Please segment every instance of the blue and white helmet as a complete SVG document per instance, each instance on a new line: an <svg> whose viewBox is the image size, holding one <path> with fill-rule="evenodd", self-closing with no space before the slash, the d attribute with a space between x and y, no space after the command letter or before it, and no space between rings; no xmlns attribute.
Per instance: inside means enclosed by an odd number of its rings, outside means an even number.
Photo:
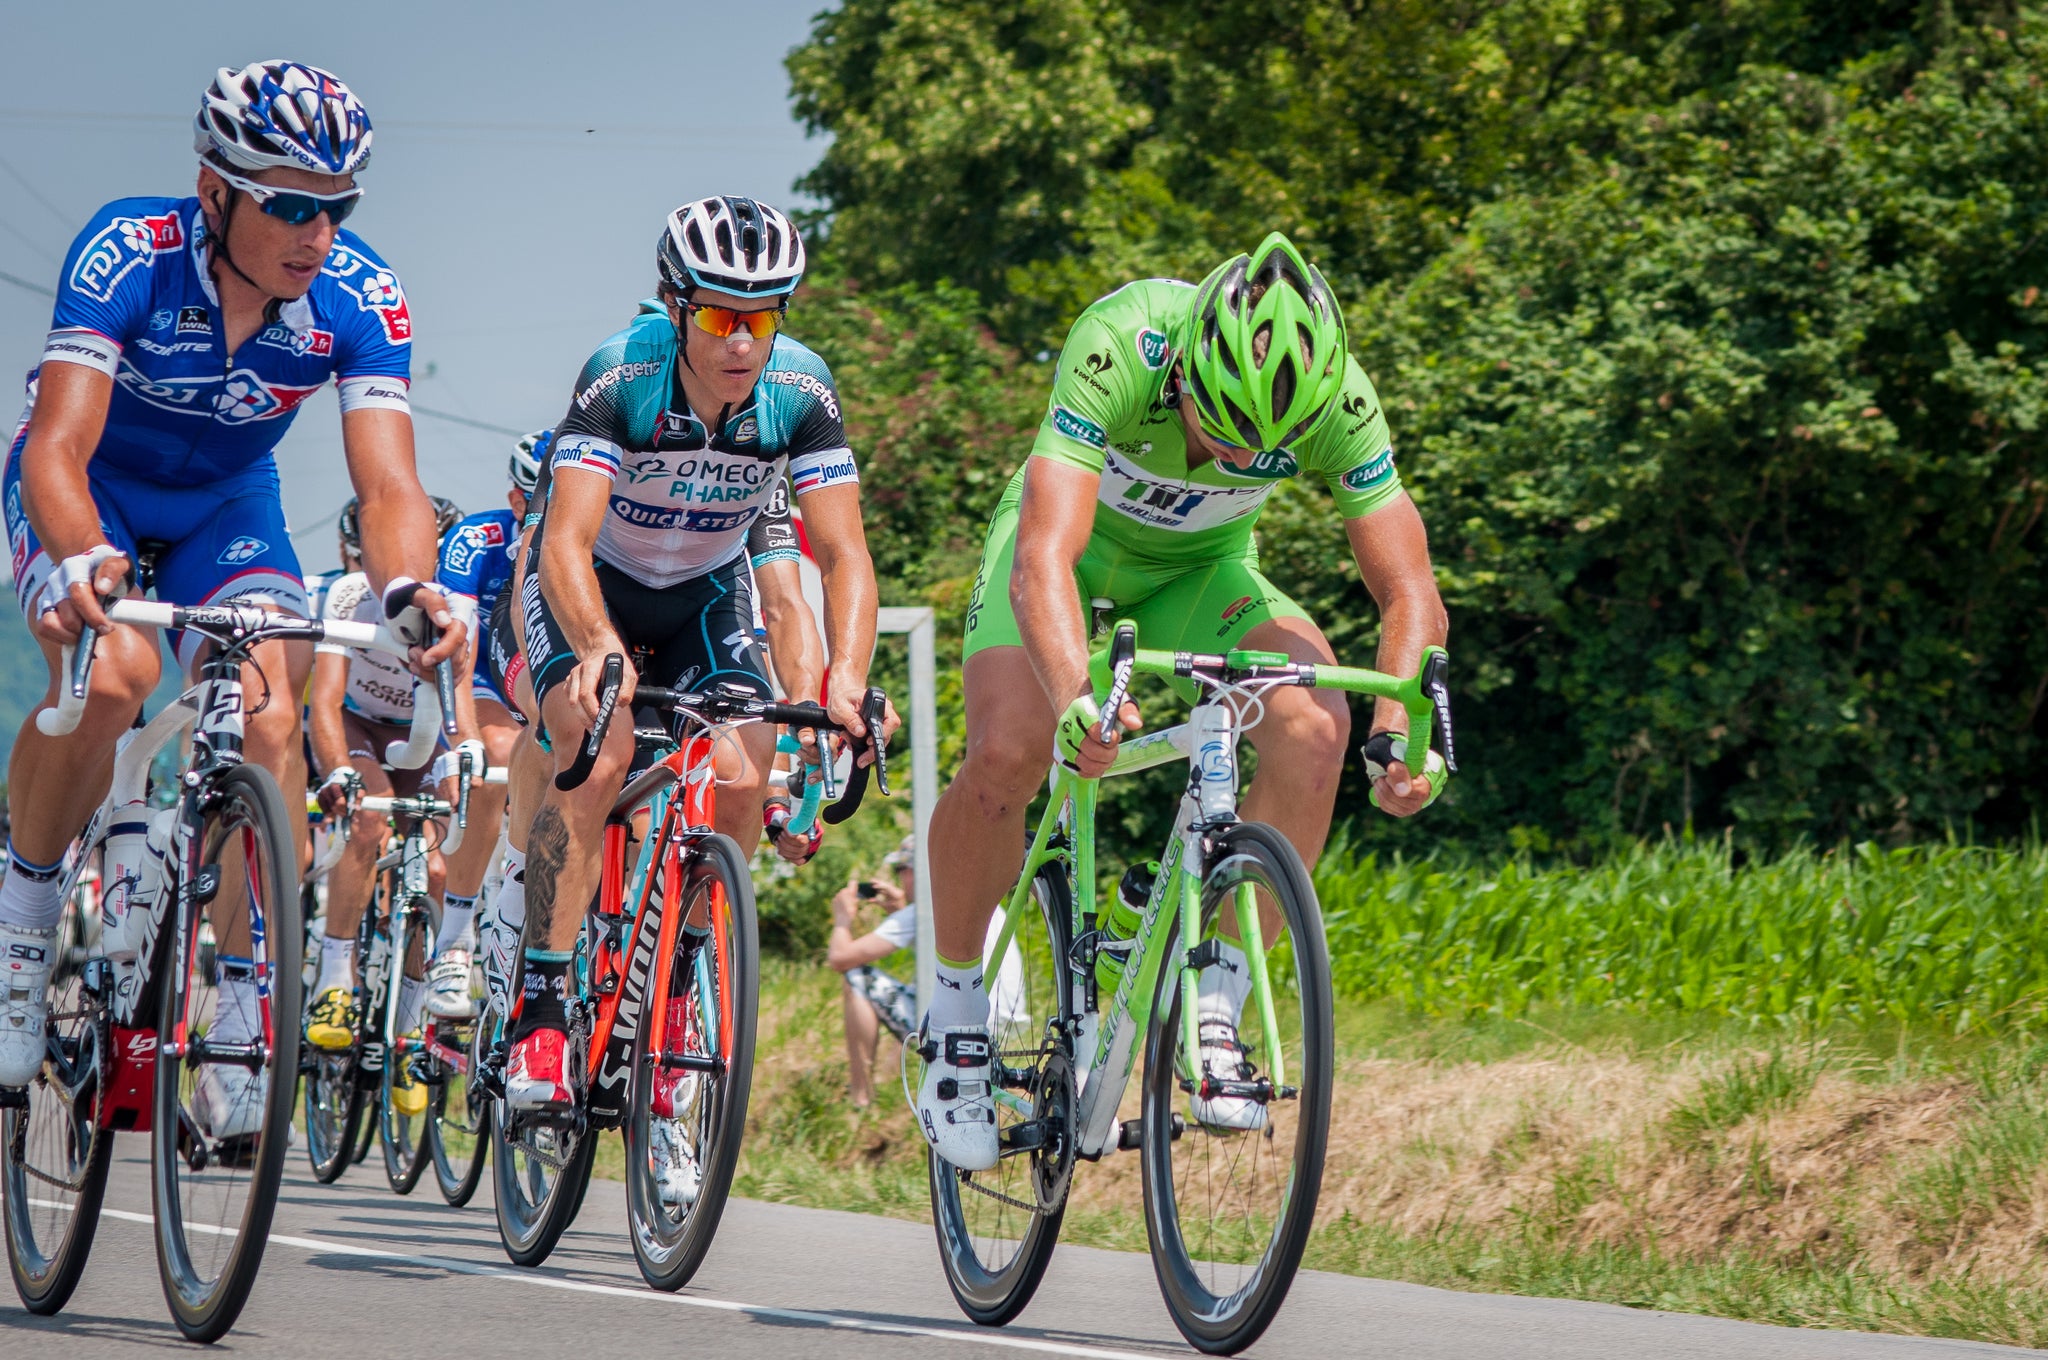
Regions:
<svg viewBox="0 0 2048 1360"><path fill-rule="evenodd" d="M786 216L771 206L741 196L718 196L687 204L671 212L657 247L657 265L664 280L684 292L701 287L744 296L787 296L800 284L807 260L800 234Z"/></svg>
<svg viewBox="0 0 2048 1360"><path fill-rule="evenodd" d="M203 96L194 124L194 149L203 157L212 157L244 172L284 167L341 176L363 169L370 159L372 132L369 116L361 102L338 78L319 68L282 59L254 63L241 69L221 68Z"/></svg>
<svg viewBox="0 0 2048 1360"><path fill-rule="evenodd" d="M523 494L531 496L536 487L542 462L545 458L555 432L551 427L526 434L517 443L510 459L509 474L511 482Z"/></svg>

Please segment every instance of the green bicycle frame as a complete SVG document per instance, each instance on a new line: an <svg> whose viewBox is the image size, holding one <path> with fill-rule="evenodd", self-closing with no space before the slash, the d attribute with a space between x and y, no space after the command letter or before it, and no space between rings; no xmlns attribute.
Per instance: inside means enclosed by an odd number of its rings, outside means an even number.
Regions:
<svg viewBox="0 0 2048 1360"><path fill-rule="evenodd" d="M1196 990L1200 967L1187 961L1201 941L1201 884L1206 876L1205 832L1236 819L1203 820L1194 792L1202 774L1189 723L1123 740L1104 778L1133 773L1178 760L1188 760L1191 778L1135 937L1138 947L1126 960L1113 999L1101 1007L1092 1052L1075 1054L1082 1087L1077 1117L1080 1156L1094 1159L1107 1148L1141 1037L1149 1025L1162 971L1175 966L1182 1002L1183 1052L1199 1052ZM1071 938L1081 939L1083 919L1103 920L1098 908L1095 825L1100 782L1055 764L1047 807L1041 817L1016 886L1005 904L1006 919L988 951L984 967L993 973L1009 950L1039 868L1054 861L1067 861L1075 913ZM1222 658L1137 649L1128 674L1185 680L1195 666L1220 662L1243 683L1256 686L1263 680L1390 699L1407 711L1409 727L1426 745L1439 711L1425 678L1444 650L1426 648L1417 675L1403 679L1367 669L1335 666L1292 666L1280 655L1235 650ZM1253 887L1242 884L1236 906L1255 1004L1268 1033L1278 1033L1264 935ZM1091 673L1099 703L1112 688L1111 645L1091 656ZM1063 985L1086 991L1080 960L1055 960ZM1271 1053L1273 1083L1284 1084L1283 1055ZM1233 806L1237 785L1234 749L1229 762ZM1062 825L1069 832L1064 846L1053 842Z"/></svg>

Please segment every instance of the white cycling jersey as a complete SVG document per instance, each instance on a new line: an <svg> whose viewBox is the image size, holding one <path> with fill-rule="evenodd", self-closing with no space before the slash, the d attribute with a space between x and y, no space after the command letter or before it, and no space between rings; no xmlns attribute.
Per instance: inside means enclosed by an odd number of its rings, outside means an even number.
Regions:
<svg viewBox="0 0 2048 1360"><path fill-rule="evenodd" d="M321 642L315 652L342 655L349 662L349 677L343 707L372 722L408 727L412 719L414 676L400 660L386 653L355 651L339 644ZM328 587L322 611L322 619L383 625L382 600L361 571L342 576Z"/></svg>

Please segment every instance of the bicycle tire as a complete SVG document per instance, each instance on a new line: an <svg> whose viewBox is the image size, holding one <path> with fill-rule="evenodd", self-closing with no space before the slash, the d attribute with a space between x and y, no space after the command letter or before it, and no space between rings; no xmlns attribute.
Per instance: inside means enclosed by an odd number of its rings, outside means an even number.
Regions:
<svg viewBox="0 0 2048 1360"><path fill-rule="evenodd" d="M495 1215L502 1246L515 1265L536 1266L546 1260L580 1210L592 1168L597 1131L579 1123L569 1131L514 1132L503 1097L494 1102L490 1123ZM547 1166L529 1150L529 1139L545 1138L557 1164L550 1179ZM507 993L516 997L523 986L523 955ZM570 1062L576 1062L577 1021L572 1017ZM587 1032L579 1040L587 1046Z"/></svg>
<svg viewBox="0 0 2048 1360"><path fill-rule="evenodd" d="M1202 1071L1200 1057L1183 1054L1178 967L1163 968L1149 1026L1143 1082L1142 1175L1146 1221L1155 1273L1173 1322L1192 1346L1209 1354L1235 1354L1257 1341L1286 1299L1313 1225L1328 1137L1334 1041L1330 979L1320 913L1309 874L1291 844L1271 826L1242 822L1218 833L1202 889L1203 938L1210 938L1226 896L1246 884L1271 896L1282 915L1285 932L1267 952L1275 1015L1286 1016L1271 1035L1249 1001L1239 1021L1241 1038L1248 1035L1246 1062L1278 1049L1286 1060L1283 1075L1299 1094L1261 1102L1260 1128L1243 1132L1181 1119L1182 1071ZM1216 1188L1214 1151L1229 1142L1239 1150L1223 1157L1233 1188L1222 1194ZM1259 1226L1274 1193L1280 1197L1268 1230ZM1178 1181L1200 1182L1203 1192L1188 1196ZM1291 1132L1291 1147L1282 1163L1282 1132ZM1179 1206L1189 1200L1186 1223Z"/></svg>
<svg viewBox="0 0 2048 1360"><path fill-rule="evenodd" d="M194 1167L184 1147L193 1128L205 1131L196 1114L187 1115L181 1077L186 1061L159 1044L155 1081L152 1146L153 1203L160 1278L177 1327L188 1340L212 1343L231 1329L256 1279L277 1201L294 1101L300 1002L302 928L298 918L296 827L272 776L260 767L241 765L219 772L209 783L215 799L201 827L201 844L207 863L217 863L222 847L213 839L216 826L241 824L243 852L255 851L255 862L244 861L249 908L258 914L250 930L265 945L273 1039L262 1097L262 1118L251 1145L244 1142L234 1156L248 1168L246 1203L233 1233L216 1236L228 1224L196 1223L219 1268L210 1279L201 1273L185 1229L189 1207L213 1217L230 1217L186 1201L199 1193L207 1167ZM191 1006L180 1016L171 971L185 966L167 951L159 998L159 1036L176 1034L180 1020L193 1021ZM223 1152L238 1139L230 1135L215 1146L214 1162L226 1169ZM194 1037L203 1032L196 1021L190 1027ZM193 988L192 1004L204 1004Z"/></svg>
<svg viewBox="0 0 2048 1360"><path fill-rule="evenodd" d="M428 1127L431 1123L430 1096L417 1076L410 1073L411 1056L400 1050L401 1034L391 1034L386 1043L385 1059L379 1078L377 1131L388 1185L399 1196L408 1196L417 1185L431 1159L427 1147ZM402 1002L406 988L406 968L416 940L423 960L429 952L433 927L431 913L423 899L415 899L392 923L394 942L385 1031L395 1028L388 1020ZM409 1115L400 1108L398 1079L402 1075L411 1076L411 1084L420 1088L420 1111ZM397 1025L402 1028L411 1017L398 1016Z"/></svg>
<svg viewBox="0 0 2048 1360"><path fill-rule="evenodd" d="M444 1039L469 1057L467 1071L441 1070L440 1079L431 1085L426 1131L427 1147L439 1191L450 1207L466 1207L480 1185L488 1159L490 1139L491 1101L473 1097L472 1081L481 1056L476 1037L484 1031L482 1019L455 1023L456 1039ZM467 1140L471 1146L466 1154L451 1143L451 1133L458 1141Z"/></svg>
<svg viewBox="0 0 2048 1360"><path fill-rule="evenodd" d="M76 882L64 905L58 933L59 956L49 979L50 1044L43 1070L27 1088L28 1107L8 1109L0 1126L0 1186L4 1186L6 1249L17 1294L31 1314L50 1315L62 1310L74 1291L90 1253L108 1177L115 1134L100 1120L107 1075L103 1044L111 1032L105 1001L84 990L85 925L79 887ZM102 853L103 839L84 854L87 859Z"/></svg>
<svg viewBox="0 0 2048 1360"><path fill-rule="evenodd" d="M759 991L758 929L751 875L739 846L725 835L711 834L664 867L684 878L675 909L681 913L676 936L681 955L682 927L702 900L708 913L719 913L709 940L653 975L631 1054L630 1108L624 1127L629 1228L638 1267L649 1286L672 1293L695 1275L716 1233L739 1159L750 1093ZM654 1104L658 1094L673 1107L685 1086L691 1092L699 1183L696 1198L673 1215L662 1202L654 1169ZM687 1056L692 1032L703 1057L705 1020L716 1017L722 1042L730 1038L723 1072L696 1072L677 1078L659 1078L649 1044L657 1005L670 1014L664 1053ZM696 986L699 957L713 985L708 1005ZM685 1117L663 1121L674 1130L663 1138L684 1137ZM659 977L666 977L666 995L656 994Z"/></svg>
<svg viewBox="0 0 2048 1360"><path fill-rule="evenodd" d="M323 1184L335 1183L359 1158L356 1153L364 1115L365 1094L359 1081L355 1053L328 1054L309 1048L302 1066L303 1109L309 1159L315 1180Z"/></svg>
<svg viewBox="0 0 2048 1360"><path fill-rule="evenodd" d="M1024 1016L1005 1023L994 1012L999 997L991 986L992 1032L999 1059L1023 1056L1035 1040L1037 1052L1024 1067L1005 1061L1002 1066L1024 1077L1021 1087L1033 1097L1036 1117L1041 1091L1063 1096L1061 1148L1029 1154L1028 1176L1004 1170L1017 1159L1006 1156L992 1173L962 1173L928 1150L927 1165L934 1226L947 1281L963 1313L979 1325L1000 1327L1017 1316L1033 1297L1052 1257L1064 1216L1073 1161L1073 991L1070 958L1073 896L1064 860L1043 864L1034 877L1031 896L1038 908L1018 924L1015 939L1024 970ZM992 1196L1022 1201L1029 1193L1033 1207L1028 1213ZM998 1101L999 1123L1007 1110L1014 1126L1016 1111ZM1033 921L1044 927L1044 943L1034 942ZM1002 1246L1011 1248L1003 1260L989 1260Z"/></svg>

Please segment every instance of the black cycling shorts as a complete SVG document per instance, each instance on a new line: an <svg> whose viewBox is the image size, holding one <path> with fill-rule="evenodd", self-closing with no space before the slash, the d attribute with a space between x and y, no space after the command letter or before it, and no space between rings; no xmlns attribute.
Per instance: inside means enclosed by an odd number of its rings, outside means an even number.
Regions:
<svg viewBox="0 0 2048 1360"><path fill-rule="evenodd" d="M705 574L663 589L646 586L606 562L595 562L595 571L608 615L627 646L652 654L641 676L647 683L696 692L718 683L747 688L766 700L774 697L761 647L755 632L751 574L745 553ZM547 693L564 680L577 663L542 589L542 571L536 566L525 579L522 602L526 620L526 654L537 703L544 704ZM540 538L537 533L529 560L538 563Z"/></svg>

